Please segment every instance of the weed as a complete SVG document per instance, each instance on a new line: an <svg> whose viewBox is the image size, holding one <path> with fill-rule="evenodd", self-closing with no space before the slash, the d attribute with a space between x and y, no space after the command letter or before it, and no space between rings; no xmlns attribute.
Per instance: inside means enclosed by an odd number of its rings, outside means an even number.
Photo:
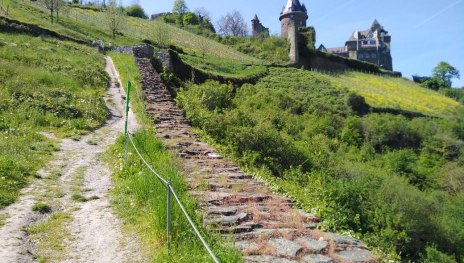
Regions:
<svg viewBox="0 0 464 263"><path fill-rule="evenodd" d="M6 224L6 221L9 216L6 214L0 214L0 227L1 227Z"/></svg>
<svg viewBox="0 0 464 263"><path fill-rule="evenodd" d="M98 142L97 141L93 139L89 139L87 142L87 144L92 145L98 145Z"/></svg>
<svg viewBox="0 0 464 263"><path fill-rule="evenodd" d="M37 203L32 206L32 211L38 212L43 214L48 213L50 213L52 210L50 206L46 204L42 203Z"/></svg>
<svg viewBox="0 0 464 263"><path fill-rule="evenodd" d="M86 202L90 200L88 199L82 195L80 194L73 194L71 197L72 200L78 202Z"/></svg>

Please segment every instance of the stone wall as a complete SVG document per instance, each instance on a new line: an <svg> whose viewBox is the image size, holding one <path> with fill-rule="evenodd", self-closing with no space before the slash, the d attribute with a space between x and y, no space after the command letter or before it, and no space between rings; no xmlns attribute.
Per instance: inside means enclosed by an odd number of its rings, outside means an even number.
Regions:
<svg viewBox="0 0 464 263"><path fill-rule="evenodd" d="M159 58L162 63L163 67L166 67L169 72L173 72L174 69L173 68L171 57L168 51L165 51L161 50L159 51L155 51L154 54L155 57Z"/></svg>
<svg viewBox="0 0 464 263"><path fill-rule="evenodd" d="M113 48L114 51L125 54L132 55L138 58L152 58L154 55L154 48L148 45L137 45L135 46L125 46Z"/></svg>

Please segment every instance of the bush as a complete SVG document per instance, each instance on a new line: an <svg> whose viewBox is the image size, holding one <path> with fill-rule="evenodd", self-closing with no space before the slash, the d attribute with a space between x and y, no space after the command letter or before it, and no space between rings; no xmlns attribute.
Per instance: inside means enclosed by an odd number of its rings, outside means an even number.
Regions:
<svg viewBox="0 0 464 263"><path fill-rule="evenodd" d="M425 81L420 85L422 86L425 88L426 88L437 91L441 89L442 88L448 88L445 82L442 80L438 78L432 78L430 79Z"/></svg>
<svg viewBox="0 0 464 263"><path fill-rule="evenodd" d="M125 9L128 16L136 17L144 19L148 19L148 17L145 12L143 8L138 4L134 4L134 5L129 6Z"/></svg>
<svg viewBox="0 0 464 263"><path fill-rule="evenodd" d="M401 116L396 116L388 114L372 114L363 119L362 127L364 140L371 146L380 152L387 147L391 149L415 148L420 147L421 139L417 132L410 127L409 126L406 118Z"/></svg>

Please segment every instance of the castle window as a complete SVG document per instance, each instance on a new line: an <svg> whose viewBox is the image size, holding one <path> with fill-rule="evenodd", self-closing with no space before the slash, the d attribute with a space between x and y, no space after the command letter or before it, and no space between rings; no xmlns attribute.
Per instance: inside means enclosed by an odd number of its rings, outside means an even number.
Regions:
<svg viewBox="0 0 464 263"><path fill-rule="evenodd" d="M372 58L377 58L377 54L373 53L372 54Z"/></svg>
<svg viewBox="0 0 464 263"><path fill-rule="evenodd" d="M364 58L363 57L363 54L359 54L358 57L360 59Z"/></svg>
<svg viewBox="0 0 464 263"><path fill-rule="evenodd" d="M365 55L366 60L368 58L370 58L370 56L367 52Z"/></svg>

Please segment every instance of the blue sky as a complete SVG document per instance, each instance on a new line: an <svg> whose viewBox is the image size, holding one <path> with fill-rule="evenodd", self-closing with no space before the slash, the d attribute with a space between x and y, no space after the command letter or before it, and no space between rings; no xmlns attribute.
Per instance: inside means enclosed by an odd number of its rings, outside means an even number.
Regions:
<svg viewBox="0 0 464 263"><path fill-rule="evenodd" d="M458 87L464 86L464 0L389 0L385 1L375 0L325 0L321 1L299 0L307 6L309 18L307 24L315 27L317 35L317 45L322 43L327 47L342 47L352 31L368 29L376 18L392 36L392 53L394 70L402 72L404 76L410 78L412 74L425 75L431 75L432 69L441 61L445 61L456 67L460 71L462 76L461 80L454 79L453 86ZM288 0L185 0L190 10L203 7L210 12L214 24L225 14L234 10L241 12L245 19L249 22L256 12L263 25L270 28L271 34L280 34L279 12ZM147 0L138 0L148 14L171 11L174 0L159 1ZM131 4L134 0L123 0L125 5Z"/></svg>

